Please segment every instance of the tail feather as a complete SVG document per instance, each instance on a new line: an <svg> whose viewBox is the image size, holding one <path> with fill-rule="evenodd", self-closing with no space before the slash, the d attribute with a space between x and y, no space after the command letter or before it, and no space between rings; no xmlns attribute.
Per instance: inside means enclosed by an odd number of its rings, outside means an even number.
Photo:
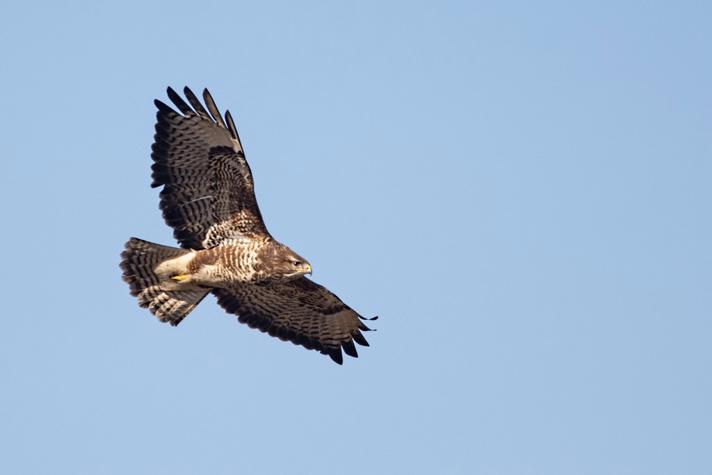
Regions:
<svg viewBox="0 0 712 475"><path fill-rule="evenodd" d="M185 255L192 251L157 244L135 238L131 238L125 245L125 249L121 255L121 268L123 272L123 279L129 284L131 295L136 296L140 306L146 307L161 321L177 325L196 307L209 291L209 289L187 286L179 286L174 282L165 279L168 276L156 274L156 269L160 264L168 260Z"/></svg>

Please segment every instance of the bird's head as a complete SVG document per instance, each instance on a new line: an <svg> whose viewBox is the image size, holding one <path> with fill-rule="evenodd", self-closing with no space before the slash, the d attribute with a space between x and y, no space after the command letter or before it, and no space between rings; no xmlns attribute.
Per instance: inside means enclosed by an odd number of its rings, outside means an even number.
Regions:
<svg viewBox="0 0 712 475"><path fill-rule="evenodd" d="M278 243L275 243L261 251L258 259L262 261L259 270L263 272L265 280L291 280L312 273L312 268L308 261L296 253L286 246Z"/></svg>

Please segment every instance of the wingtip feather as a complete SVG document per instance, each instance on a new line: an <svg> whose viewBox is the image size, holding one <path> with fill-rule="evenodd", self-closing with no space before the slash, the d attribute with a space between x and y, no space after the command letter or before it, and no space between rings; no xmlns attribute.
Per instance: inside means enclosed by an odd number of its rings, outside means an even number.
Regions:
<svg viewBox="0 0 712 475"><path fill-rule="evenodd" d="M336 363L340 365L343 365L343 357L340 345L339 347L335 347L327 349L327 353L332 360Z"/></svg>
<svg viewBox="0 0 712 475"><path fill-rule="evenodd" d="M235 123L229 110L226 110L225 117L228 126L228 130L229 130L233 138L239 142L240 142L239 137Z"/></svg>
<svg viewBox="0 0 712 475"><path fill-rule="evenodd" d="M368 342L361 332L357 329L352 336L353 340L360 345L366 347L370 346Z"/></svg>
<svg viewBox="0 0 712 475"><path fill-rule="evenodd" d="M158 99L154 99L154 104L159 111L165 113L169 114L170 113L175 113L175 111L169 106L163 102Z"/></svg>
<svg viewBox="0 0 712 475"><path fill-rule="evenodd" d="M167 94L169 98L175 105L184 115L188 115L194 113L190 106L182 99L178 93L169 86L167 88Z"/></svg>
<svg viewBox="0 0 712 475"><path fill-rule="evenodd" d="M353 340L348 340L342 344L343 349L346 354L352 357L357 358L358 358L358 353L354 344Z"/></svg>
<svg viewBox="0 0 712 475"><path fill-rule="evenodd" d="M203 91L203 98L210 113L214 121L220 126L227 129L227 127L212 96L206 87Z"/></svg>
<svg viewBox="0 0 712 475"><path fill-rule="evenodd" d="M209 115L200 101L190 88L188 86L184 86L183 92L195 111L198 115L205 118L209 118Z"/></svg>

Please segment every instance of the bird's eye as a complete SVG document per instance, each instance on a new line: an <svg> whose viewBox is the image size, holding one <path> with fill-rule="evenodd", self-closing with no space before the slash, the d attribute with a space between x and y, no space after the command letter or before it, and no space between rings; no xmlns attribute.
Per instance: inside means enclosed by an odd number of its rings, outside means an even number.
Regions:
<svg viewBox="0 0 712 475"><path fill-rule="evenodd" d="M298 267L300 263L299 261L292 261L292 263L294 267Z"/></svg>

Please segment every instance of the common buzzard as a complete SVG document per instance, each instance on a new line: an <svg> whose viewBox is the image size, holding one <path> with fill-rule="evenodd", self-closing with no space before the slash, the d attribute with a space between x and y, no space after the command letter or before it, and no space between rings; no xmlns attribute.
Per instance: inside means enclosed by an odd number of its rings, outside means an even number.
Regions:
<svg viewBox="0 0 712 475"><path fill-rule="evenodd" d="M208 89L203 92L205 107L189 88L184 89L187 103L170 86L166 92L178 111L157 100L153 101L158 109L155 138L152 148L152 187L164 186L160 194L160 207L181 248L168 247L133 238L126 243L121 262L123 277L141 307L146 307L161 321L177 325L211 292L227 312L237 315L239 321L270 335L328 355L338 364L342 364L342 349L347 355L358 357L354 343L369 346L361 331L371 330L360 320L365 320L330 291L304 276L313 270L306 260L273 238L266 229L255 197L253 180L235 124L229 111L222 117Z"/></svg>

